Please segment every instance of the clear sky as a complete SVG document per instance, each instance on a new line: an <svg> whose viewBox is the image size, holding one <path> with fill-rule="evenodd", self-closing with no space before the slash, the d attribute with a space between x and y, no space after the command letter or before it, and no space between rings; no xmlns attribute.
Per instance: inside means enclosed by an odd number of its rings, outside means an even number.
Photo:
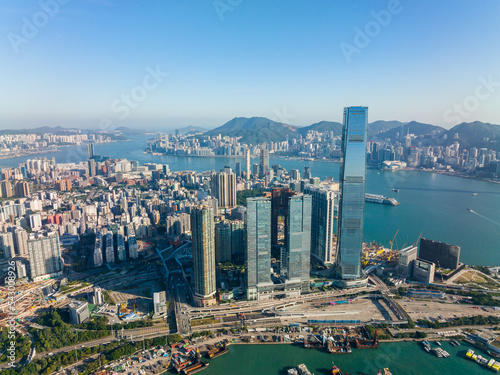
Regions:
<svg viewBox="0 0 500 375"><path fill-rule="evenodd" d="M308 1L284 0L218 0L214 1L124 0L1 0L0 9L0 128L51 126L98 128L125 126L164 130L191 125L213 128L237 116L263 116L295 125L305 125L324 120L341 121L343 106L369 105L369 121L382 120L417 121L450 127L460 122L480 121L500 124L500 2L496 0L412 0L369 1L326 0Z"/></svg>

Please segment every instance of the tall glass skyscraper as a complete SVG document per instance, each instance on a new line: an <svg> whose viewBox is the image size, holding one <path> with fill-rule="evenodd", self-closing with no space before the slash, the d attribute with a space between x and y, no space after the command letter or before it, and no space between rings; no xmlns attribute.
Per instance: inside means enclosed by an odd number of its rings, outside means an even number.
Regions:
<svg viewBox="0 0 500 375"><path fill-rule="evenodd" d="M199 305L205 306L210 305L215 303L216 283L215 256L215 239L214 216L213 207L208 205L201 205L191 210L191 226L192 236L193 258L194 282L195 286L194 290L196 299Z"/></svg>
<svg viewBox="0 0 500 375"><path fill-rule="evenodd" d="M311 220L312 198L310 195L302 195L290 196L288 201L289 207L289 213L287 233L287 253L288 257L287 264L287 279L285 282L285 290L289 289L289 285L299 284L291 288L301 289L301 293L309 293L310 282L309 278L310 270L311 238Z"/></svg>
<svg viewBox="0 0 500 375"><path fill-rule="evenodd" d="M340 169L340 193L338 215L338 230L337 263L340 276L343 280L357 280L361 278L361 263L364 217L366 174L366 151L367 121L368 107L345 107L344 112L344 121L342 135L342 155Z"/></svg>
<svg viewBox="0 0 500 375"><path fill-rule="evenodd" d="M261 294L272 293L273 287L270 270L271 266L271 201L267 198L259 197L261 198L247 198L247 272L247 299L251 300L259 298Z"/></svg>

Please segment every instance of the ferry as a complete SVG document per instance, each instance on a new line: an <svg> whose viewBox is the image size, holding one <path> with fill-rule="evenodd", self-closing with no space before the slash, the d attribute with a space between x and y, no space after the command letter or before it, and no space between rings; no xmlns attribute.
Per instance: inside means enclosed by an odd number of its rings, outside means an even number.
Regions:
<svg viewBox="0 0 500 375"><path fill-rule="evenodd" d="M385 197L382 195L369 194L365 194L365 201L368 202L382 204L394 206L396 206L400 204L396 199L392 198Z"/></svg>
<svg viewBox="0 0 500 375"><path fill-rule="evenodd" d="M486 367L495 372L498 372L500 369L500 362L496 361L493 359L488 360L488 359L483 357L480 355L476 355L472 349L468 349L467 353L466 354L466 358L472 360L481 365Z"/></svg>

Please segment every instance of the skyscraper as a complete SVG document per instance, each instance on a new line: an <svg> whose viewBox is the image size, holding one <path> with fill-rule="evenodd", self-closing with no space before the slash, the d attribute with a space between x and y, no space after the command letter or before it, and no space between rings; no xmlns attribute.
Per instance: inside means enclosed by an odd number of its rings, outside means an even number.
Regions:
<svg viewBox="0 0 500 375"><path fill-rule="evenodd" d="M212 174L211 179L211 194L218 200L219 208L228 208L236 206L236 175L229 169L225 172L217 172Z"/></svg>
<svg viewBox="0 0 500 375"><path fill-rule="evenodd" d="M198 305L203 306L211 305L215 303L216 283L215 260L215 240L214 217L214 212L212 207L208 205L201 205L192 209L191 214L191 224L193 255L194 285L195 298Z"/></svg>
<svg viewBox="0 0 500 375"><path fill-rule="evenodd" d="M339 275L344 281L345 286L358 285L352 281L362 279L361 266L361 261L363 234L365 198L366 168L366 140L368 107L345 107L344 112L344 121L342 135L342 154L340 168L340 193L338 215L338 225L337 268Z"/></svg>
<svg viewBox="0 0 500 375"><path fill-rule="evenodd" d="M250 178L251 173L250 156L250 150L248 149L245 150L246 168L246 180L249 180Z"/></svg>
<svg viewBox="0 0 500 375"><path fill-rule="evenodd" d="M247 295L247 299L252 300L259 299L268 292L272 296L273 286L270 275L271 261L271 201L267 198L259 197L257 198L247 198Z"/></svg>
<svg viewBox="0 0 500 375"><path fill-rule="evenodd" d="M309 195L300 195L290 196L288 200L289 210L289 216L286 237L287 235L287 278L285 282L285 291L296 290L305 293L309 292L310 280L309 281L310 267L311 217L312 197Z"/></svg>
<svg viewBox="0 0 500 375"><path fill-rule="evenodd" d="M15 251L13 235L10 231L5 233L1 233L0 236L0 247L3 251L4 257L7 259L13 258L16 256Z"/></svg>
<svg viewBox="0 0 500 375"><path fill-rule="evenodd" d="M269 151L265 148L264 144L262 149L261 147L260 156L260 167L259 169L260 173L260 177L265 177L269 169Z"/></svg>
<svg viewBox="0 0 500 375"><path fill-rule="evenodd" d="M310 185L306 185L304 193L312 195L311 250L311 255L319 261L325 264L331 264L334 260L332 255L333 247L334 221L335 192L331 189L327 187Z"/></svg>
<svg viewBox="0 0 500 375"><path fill-rule="evenodd" d="M113 234L110 230L106 235L105 240L105 257L106 263L115 263L115 257L113 239Z"/></svg>
<svg viewBox="0 0 500 375"><path fill-rule="evenodd" d="M273 256L278 257L281 251L281 249L286 248L287 237L286 236L286 228L288 227L289 211L289 198L297 193L287 188L273 188L271 194L271 242L273 250Z"/></svg>
<svg viewBox="0 0 500 375"><path fill-rule="evenodd" d="M28 248L30 271L30 276L33 281L38 281L51 276L57 276L62 274L63 265L60 254L59 237L57 234L52 234L47 237L42 237L28 241Z"/></svg>
<svg viewBox="0 0 500 375"><path fill-rule="evenodd" d="M219 263L231 262L231 226L229 221L225 220L215 224L215 254L216 262Z"/></svg>

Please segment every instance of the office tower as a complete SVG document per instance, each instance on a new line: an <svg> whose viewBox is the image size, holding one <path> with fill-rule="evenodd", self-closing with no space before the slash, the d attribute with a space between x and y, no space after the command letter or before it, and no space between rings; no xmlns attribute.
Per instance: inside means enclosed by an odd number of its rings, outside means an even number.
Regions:
<svg viewBox="0 0 500 375"><path fill-rule="evenodd" d="M245 250L246 246L245 237L245 226L243 220L235 220L231 222L231 262L234 264L244 264L245 260Z"/></svg>
<svg viewBox="0 0 500 375"><path fill-rule="evenodd" d="M12 197L13 195L12 187L9 181L1 181L0 185L1 189L1 197L6 198Z"/></svg>
<svg viewBox="0 0 500 375"><path fill-rule="evenodd" d="M89 176L91 177L95 177L96 173L96 161L94 159L90 159L88 160L88 164Z"/></svg>
<svg viewBox="0 0 500 375"><path fill-rule="evenodd" d="M353 280L361 279L361 262L363 235L366 171L366 153L367 107L346 107L344 111L344 121L342 133L342 156L340 162L340 193L338 215L338 231L337 262L339 275L344 281L345 286L357 285Z"/></svg>
<svg viewBox="0 0 500 375"><path fill-rule="evenodd" d="M71 324L77 325L82 323L91 317L90 316L88 302L84 302L74 301L69 304L70 320Z"/></svg>
<svg viewBox="0 0 500 375"><path fill-rule="evenodd" d="M231 225L229 221L224 220L215 224L215 258L217 263L231 262Z"/></svg>
<svg viewBox="0 0 500 375"><path fill-rule="evenodd" d="M27 197L30 195L29 184L27 181L18 181L17 183L16 181L14 188L14 192L16 197Z"/></svg>
<svg viewBox="0 0 500 375"><path fill-rule="evenodd" d="M400 249L398 260L398 266L397 270L398 272L398 276L406 279L412 277L413 273L414 262L416 261L417 257L417 246L409 246L401 250Z"/></svg>
<svg viewBox="0 0 500 375"><path fill-rule="evenodd" d="M30 275L31 279L36 282L49 277L62 275L63 265L60 254L59 237L57 234L51 234L47 237L41 237L37 239L28 240L28 250Z"/></svg>
<svg viewBox="0 0 500 375"><path fill-rule="evenodd" d="M287 239L286 234L286 228L288 227L289 211L289 198L297 193L288 188L273 188L271 192L271 243L273 251L273 257L278 258L280 253L286 248Z"/></svg>
<svg viewBox="0 0 500 375"><path fill-rule="evenodd" d="M248 149L245 150L246 168L246 179L247 181L250 179L251 171L251 167L250 150Z"/></svg>
<svg viewBox="0 0 500 375"><path fill-rule="evenodd" d="M13 258L16 256L14 243L13 236L11 232L8 232L4 233L0 233L0 248L1 248L3 252L4 258L8 259Z"/></svg>
<svg viewBox="0 0 500 375"><path fill-rule="evenodd" d="M412 275L413 280L429 284L434 282L435 264L432 262L421 259L418 256L413 263L413 277Z"/></svg>
<svg viewBox="0 0 500 375"><path fill-rule="evenodd" d="M254 178L258 178L259 174L259 164L255 163L252 166L252 174Z"/></svg>
<svg viewBox="0 0 500 375"><path fill-rule="evenodd" d="M299 170L295 169L291 169L293 170L290 170L290 178L295 181L300 180L300 175Z"/></svg>
<svg viewBox="0 0 500 375"><path fill-rule="evenodd" d="M158 292L154 293L154 299L153 297L154 307L154 315L157 316L161 315L166 314L167 310L166 298L166 294L165 291L160 291L162 292Z"/></svg>
<svg viewBox="0 0 500 375"><path fill-rule="evenodd" d="M91 159L95 154L94 147L94 143L90 143L88 144L87 145L87 159Z"/></svg>
<svg viewBox="0 0 500 375"><path fill-rule="evenodd" d="M216 283L215 260L215 245L214 214L213 208L208 205L201 205L191 210L191 224L192 236L193 258L194 286L195 298L199 306L207 306L215 303Z"/></svg>
<svg viewBox="0 0 500 375"><path fill-rule="evenodd" d="M113 240L113 234L110 230L106 235L105 240L105 259L106 263L114 263L115 261L114 247Z"/></svg>
<svg viewBox="0 0 500 375"><path fill-rule="evenodd" d="M117 240L117 257L119 261L126 261L126 257L125 240L123 231L123 227L120 227L118 231L116 236Z"/></svg>
<svg viewBox="0 0 500 375"><path fill-rule="evenodd" d="M311 233L311 255L317 260L325 264L332 264L334 259L332 253L334 250L333 244L334 226L334 220L335 192L329 188L320 186L306 185L304 193L312 196Z"/></svg>
<svg viewBox="0 0 500 375"><path fill-rule="evenodd" d="M264 298L266 294L272 295L273 289L273 285L270 272L271 264L271 202L269 198L258 197L260 198L247 198L247 276L247 299L252 300Z"/></svg>
<svg viewBox="0 0 500 375"><path fill-rule="evenodd" d="M312 179L312 173L311 175L310 167L306 167L308 166L304 167L303 176L304 179L309 180L311 177Z"/></svg>
<svg viewBox="0 0 500 375"><path fill-rule="evenodd" d="M264 178L266 175L269 169L269 151L265 148L265 145L263 145L260 151L260 168L259 166L260 176L258 177Z"/></svg>
<svg viewBox="0 0 500 375"><path fill-rule="evenodd" d="M301 292L297 294L309 292L309 288L310 282L309 278L310 270L311 218L312 198L310 195L297 195L290 196L288 201L289 207L289 215L287 231L287 278L285 282L285 290L289 291L294 289Z"/></svg>
<svg viewBox="0 0 500 375"><path fill-rule="evenodd" d="M420 259L428 261L435 263L438 268L444 268L453 270L458 268L459 262L460 252L461 248L458 246L423 238L420 238L420 249L418 255Z"/></svg>
<svg viewBox="0 0 500 375"><path fill-rule="evenodd" d="M211 179L211 194L218 200L218 204L220 208L230 208L236 206L236 175L232 172L230 168L225 169L228 172L217 172L212 174Z"/></svg>
<svg viewBox="0 0 500 375"><path fill-rule="evenodd" d="M93 254L93 265L97 267L102 266L103 262L103 256L102 251L103 243L102 234L99 230L96 234L94 249Z"/></svg>
<svg viewBox="0 0 500 375"><path fill-rule="evenodd" d="M241 162L236 162L235 169L235 173L237 178L240 178L241 176Z"/></svg>

